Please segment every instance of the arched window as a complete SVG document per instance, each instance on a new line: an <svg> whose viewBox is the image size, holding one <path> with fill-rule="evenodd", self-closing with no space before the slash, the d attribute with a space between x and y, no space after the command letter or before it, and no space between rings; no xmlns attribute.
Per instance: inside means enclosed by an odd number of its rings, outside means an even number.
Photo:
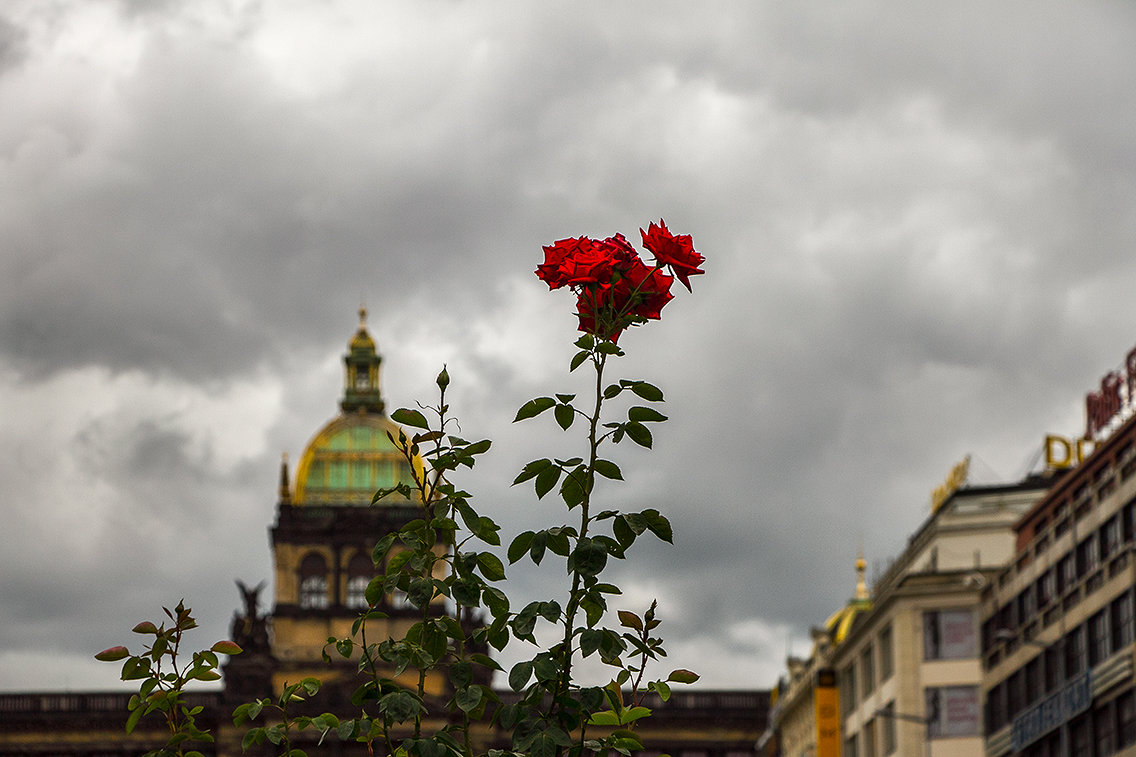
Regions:
<svg viewBox="0 0 1136 757"><path fill-rule="evenodd" d="M359 552L350 561L348 567L348 578L346 588L346 606L351 609L361 610L369 607L366 597L366 589L374 574L372 559L367 555Z"/></svg>
<svg viewBox="0 0 1136 757"><path fill-rule="evenodd" d="M329 606L327 565L323 556L317 553L310 553L303 558L300 567L300 608L305 609L325 609Z"/></svg>

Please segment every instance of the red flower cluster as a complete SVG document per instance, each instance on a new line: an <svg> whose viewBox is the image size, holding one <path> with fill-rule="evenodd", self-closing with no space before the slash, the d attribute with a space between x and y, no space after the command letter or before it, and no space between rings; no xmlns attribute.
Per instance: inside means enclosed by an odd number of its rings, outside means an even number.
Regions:
<svg viewBox="0 0 1136 757"><path fill-rule="evenodd" d="M569 286L577 295L577 314L580 321L579 330L615 342L626 327L660 317L661 308L672 298L670 288L675 276L690 290L689 276L704 273L699 268L705 258L694 250L690 235L673 236L662 221L657 225L652 222L646 232L640 229L644 246L655 255L655 266L648 266L622 234L600 241L585 237L564 239L544 248L545 260L534 272L553 289ZM669 267L674 276L662 272L662 267Z"/></svg>

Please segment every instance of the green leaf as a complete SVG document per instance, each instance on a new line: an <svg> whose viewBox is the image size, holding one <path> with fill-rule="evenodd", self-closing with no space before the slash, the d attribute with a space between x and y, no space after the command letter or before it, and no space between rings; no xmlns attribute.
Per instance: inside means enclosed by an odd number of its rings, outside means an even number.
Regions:
<svg viewBox="0 0 1136 757"><path fill-rule="evenodd" d="M555 466L550 466L540 472L537 476L534 484L536 493L539 499L543 498L546 494L554 488L562 473L562 468Z"/></svg>
<svg viewBox="0 0 1136 757"><path fill-rule="evenodd" d="M681 683L686 684L691 684L699 680L700 676L694 672L684 669L677 669L672 671L666 680L669 682Z"/></svg>
<svg viewBox="0 0 1136 757"><path fill-rule="evenodd" d="M520 692L525 687L532 675L533 671L533 665L532 661L523 661L514 665L510 671L508 678L508 682L511 689L516 692Z"/></svg>
<svg viewBox="0 0 1136 757"><path fill-rule="evenodd" d="M480 587L473 581L466 581L460 580L454 582L452 588L452 597L457 603L467 606L478 606L480 599Z"/></svg>
<svg viewBox="0 0 1136 757"><path fill-rule="evenodd" d="M655 681L648 684L648 689L655 692L663 702L667 702L671 695L671 691L666 682L660 681Z"/></svg>
<svg viewBox="0 0 1136 757"><path fill-rule="evenodd" d="M532 461L525 465L521 472L513 481L513 485L521 483L534 477L553 464L548 458Z"/></svg>
<svg viewBox="0 0 1136 757"><path fill-rule="evenodd" d="M572 359L570 365L570 372L574 371L589 358L589 352L585 351L580 351L575 354Z"/></svg>
<svg viewBox="0 0 1136 757"><path fill-rule="evenodd" d="M428 429L429 425L427 420L423 414L417 410L405 408L400 408L392 413L390 417L392 421L399 424L422 429Z"/></svg>
<svg viewBox="0 0 1136 757"><path fill-rule="evenodd" d="M597 459L593 467L595 473L609 479L616 480L624 480L619 466L613 462L602 459Z"/></svg>
<svg viewBox="0 0 1136 757"><path fill-rule="evenodd" d="M585 577L597 576L607 564L608 552L602 545L587 537L580 539L576 547L571 554L571 567Z"/></svg>
<svg viewBox="0 0 1136 757"><path fill-rule="evenodd" d="M636 406L629 409L628 414L628 420L642 422L661 422L667 420L667 417L655 410L647 407Z"/></svg>
<svg viewBox="0 0 1136 757"><path fill-rule="evenodd" d="M630 389L637 395L645 400L653 402L660 402L664 400L663 392L653 385L642 381L636 381L631 384Z"/></svg>
<svg viewBox="0 0 1136 757"><path fill-rule="evenodd" d="M640 446L651 449L653 441L652 435L647 427L636 421L631 421L624 425L624 429L628 437L634 442Z"/></svg>
<svg viewBox="0 0 1136 757"><path fill-rule="evenodd" d="M554 399L550 397L538 397L526 403L519 409L513 422L517 422L534 417L553 407L556 403Z"/></svg>
<svg viewBox="0 0 1136 757"><path fill-rule="evenodd" d="M255 744L263 743L264 739L264 728L255 728L249 730L242 739L241 745L242 751L246 751Z"/></svg>
<svg viewBox="0 0 1136 757"><path fill-rule="evenodd" d="M483 692L481 687L477 685L472 685L458 690L455 694L455 702L462 711L468 713L477 707L481 702L483 698Z"/></svg>
<svg viewBox="0 0 1136 757"><path fill-rule="evenodd" d="M580 651L583 657L588 657L599 649L603 636L602 630L596 629L585 629L581 635L580 640Z"/></svg>
<svg viewBox="0 0 1136 757"><path fill-rule="evenodd" d="M615 749L626 752L642 750L643 746L642 742L637 734L631 730L623 729L613 731L611 735L614 740Z"/></svg>
<svg viewBox="0 0 1136 757"><path fill-rule="evenodd" d="M516 563L528 550L533 540L534 535L532 531L525 531L514 538L509 547L507 555L510 564Z"/></svg>
<svg viewBox="0 0 1136 757"><path fill-rule="evenodd" d="M132 630L134 633L141 634L157 634L159 631L155 624L149 621L145 621L136 625Z"/></svg>
<svg viewBox="0 0 1136 757"><path fill-rule="evenodd" d="M571 405L565 404L560 404L555 407L554 415L557 422L563 430L567 430L571 427L576 415L575 411Z"/></svg>
<svg viewBox="0 0 1136 757"><path fill-rule="evenodd" d="M546 531L542 531L534 534L529 551L530 558L535 564L539 565L544 555L548 540L548 535Z"/></svg>
<svg viewBox="0 0 1136 757"><path fill-rule="evenodd" d="M536 603L539 615L551 623L556 623L559 619L562 611L559 603L554 600Z"/></svg>
<svg viewBox="0 0 1136 757"><path fill-rule="evenodd" d="M365 590L365 598L369 606L375 606L380 604L385 594L384 579L381 575L370 580Z"/></svg>
<svg viewBox="0 0 1136 757"><path fill-rule="evenodd" d="M622 715L621 720L621 724L627 724L651 715L652 711L646 707L640 706L635 706L625 710Z"/></svg>
<svg viewBox="0 0 1136 757"><path fill-rule="evenodd" d="M614 711L608 710L594 713L588 721L589 725L604 726L616 726L621 724L619 717Z"/></svg>
<svg viewBox="0 0 1136 757"><path fill-rule="evenodd" d="M623 387L617 384L611 384L603 390L603 397L606 399L612 399L617 396L623 391Z"/></svg>
<svg viewBox="0 0 1136 757"><path fill-rule="evenodd" d="M539 681L546 682L554 681L558 679L561 673L560 664L559 660L552 654L546 652L538 655L533 661L533 671Z"/></svg>
<svg viewBox="0 0 1136 757"><path fill-rule="evenodd" d="M587 479L587 474L584 466L578 466L566 476L560 488L560 496L570 510L584 502Z"/></svg>
<svg viewBox="0 0 1136 757"><path fill-rule="evenodd" d="M396 691L380 697L378 709L388 715L398 722L403 722L411 717L419 708L419 703L408 691Z"/></svg>
<svg viewBox="0 0 1136 757"><path fill-rule="evenodd" d="M660 514L657 510L651 509L641 512L641 514L646 520L648 529L660 539L668 543L673 543L673 532L668 519Z"/></svg>
<svg viewBox="0 0 1136 757"><path fill-rule="evenodd" d="M480 552L477 557L478 564L484 576L491 581L499 581L505 579L505 572L504 567L500 559L494 554L487 552Z"/></svg>
<svg viewBox="0 0 1136 757"><path fill-rule="evenodd" d="M140 719L144 711L144 708L138 706L129 716L125 726L125 730L127 734L132 733Z"/></svg>

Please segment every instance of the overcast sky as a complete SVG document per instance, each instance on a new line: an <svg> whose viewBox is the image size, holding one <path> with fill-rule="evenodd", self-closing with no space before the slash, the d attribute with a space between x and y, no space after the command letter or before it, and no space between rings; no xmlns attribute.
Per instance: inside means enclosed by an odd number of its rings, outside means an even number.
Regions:
<svg viewBox="0 0 1136 757"><path fill-rule="evenodd" d="M311 435L338 410L342 358L362 301L384 360L383 389L391 408L431 398L433 375L447 362L465 437L494 437L494 452L465 484L509 535L565 517L509 482L527 459L581 449L546 422L510 425L516 407L534 395L577 388L567 369L575 327L571 298L533 277L543 245L566 236L628 234L658 218L693 238L707 269L651 325L624 335L621 374L656 381L669 397L653 454L616 447L628 483L604 494L626 509L660 508L675 524L674 548L638 547L615 571L634 610L658 597L673 664L701 672L706 686L770 688L788 652L807 653L807 632L852 595L857 549L880 571L927 515L930 492L967 453L975 484L1019 480L1049 431L1073 436L1083 428L1083 395L1136 344L1136 7L1129 2L582 2L9 0L0 7L0 661L0 690L116 688L118 669L90 657L183 596L202 618L201 646L223 637L240 599L232 581L271 578L269 539L281 452L298 459ZM523 571L512 587L522 598L560 591L559 574Z"/></svg>

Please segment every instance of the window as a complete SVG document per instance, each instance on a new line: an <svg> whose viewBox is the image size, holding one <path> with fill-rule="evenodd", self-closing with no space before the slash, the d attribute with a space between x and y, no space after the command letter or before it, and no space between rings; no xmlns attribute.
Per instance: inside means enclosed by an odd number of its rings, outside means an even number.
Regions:
<svg viewBox="0 0 1136 757"><path fill-rule="evenodd" d="M896 736L895 708L894 702L890 702L883 710L881 718L879 718L880 726L880 739L882 747L882 754L886 756L894 753L897 747Z"/></svg>
<svg viewBox="0 0 1136 757"><path fill-rule="evenodd" d="M1101 556L1103 560L1106 560L1118 551L1121 541L1121 524L1119 515L1114 515L1101 529Z"/></svg>
<svg viewBox="0 0 1136 757"><path fill-rule="evenodd" d="M963 659L976 656L976 633L974 616L972 610L945 610L923 612L924 660Z"/></svg>
<svg viewBox="0 0 1136 757"><path fill-rule="evenodd" d="M1082 541L1076 548L1076 556L1078 575L1087 576L1097 570L1100 564L1099 542L1095 535Z"/></svg>
<svg viewBox="0 0 1136 757"><path fill-rule="evenodd" d="M1059 592L1063 593L1076 584L1077 577L1076 566L1076 559L1074 553L1070 552L1062 557L1058 565L1058 588Z"/></svg>
<svg viewBox="0 0 1136 757"><path fill-rule="evenodd" d="M326 609L329 605L327 567L324 557L316 552L304 556L300 566L300 607L304 609Z"/></svg>
<svg viewBox="0 0 1136 757"><path fill-rule="evenodd" d="M880 682L888 681L894 671L892 629L890 624L880 632L878 643L880 668Z"/></svg>
<svg viewBox="0 0 1136 757"><path fill-rule="evenodd" d="M839 677L840 685L840 690L839 695L841 710L845 714L856 708L856 695L857 691L855 666L851 664L840 673Z"/></svg>
<svg viewBox="0 0 1136 757"><path fill-rule="evenodd" d="M1091 757L1088 729L1088 716L1087 714L1069 723L1069 754L1073 757Z"/></svg>
<svg viewBox="0 0 1136 757"><path fill-rule="evenodd" d="M1060 644L1055 644L1045 649L1044 656L1045 692L1048 693L1055 691L1061 682L1061 649Z"/></svg>
<svg viewBox="0 0 1136 757"><path fill-rule="evenodd" d="M976 686L950 686L925 689L925 704L928 721L928 738L932 739L974 736L979 734L980 712L978 690Z"/></svg>
<svg viewBox="0 0 1136 757"><path fill-rule="evenodd" d="M1132 594L1129 590L1111 603L1112 639L1114 649L1120 650L1136 641L1134 622Z"/></svg>
<svg viewBox="0 0 1136 757"><path fill-rule="evenodd" d="M346 607L353 609L366 609L369 605L366 598L366 590L373 575L373 564L369 556L359 553L354 556L349 563L346 597Z"/></svg>
<svg viewBox="0 0 1136 757"><path fill-rule="evenodd" d="M1037 596L1032 585L1019 594L1017 598L1019 624L1025 624L1031 621L1037 615Z"/></svg>
<svg viewBox="0 0 1136 757"><path fill-rule="evenodd" d="M1038 603L1040 607L1046 607L1052 602L1056 595L1056 574L1054 569L1050 569L1041 575L1037 583L1038 599Z"/></svg>
<svg viewBox="0 0 1136 757"><path fill-rule="evenodd" d="M1109 620L1107 608L1098 612L1091 617L1088 623L1088 652L1089 666L1093 666L1107 658L1110 653L1109 642Z"/></svg>
<svg viewBox="0 0 1136 757"><path fill-rule="evenodd" d="M864 751L865 757L874 757L877 755L876 734L876 719L872 719L865 724L863 729Z"/></svg>
<svg viewBox="0 0 1136 757"><path fill-rule="evenodd" d="M874 687L874 668L873 649L870 644L861 652L860 663L860 672L861 696L866 699L871 694ZM869 754L874 754L874 752L869 752Z"/></svg>
<svg viewBox="0 0 1136 757"><path fill-rule="evenodd" d="M1024 707L1022 680L1023 676L1023 671L1019 670L1011 675L1006 681L1007 711L1007 717L1012 720L1021 712Z"/></svg>
<svg viewBox="0 0 1136 757"><path fill-rule="evenodd" d="M1039 698L1042 692L1040 684L1041 664L1041 656L1036 656L1025 665L1024 672L1024 676L1023 680L1024 688L1022 696L1023 705L1027 707L1034 701Z"/></svg>
<svg viewBox="0 0 1136 757"><path fill-rule="evenodd" d="M1115 730L1111 703L1107 703L1094 712L1093 721L1093 733L1096 743L1096 755L1111 755L1114 749L1115 739Z"/></svg>
<svg viewBox="0 0 1136 757"><path fill-rule="evenodd" d="M1084 626L1080 626L1072 631L1066 636L1065 672L1066 679L1085 671L1087 662L1087 654L1085 632Z"/></svg>
<svg viewBox="0 0 1136 757"><path fill-rule="evenodd" d="M1118 746L1123 748L1136 743L1136 693L1129 691L1116 699L1117 732Z"/></svg>
<svg viewBox="0 0 1136 757"><path fill-rule="evenodd" d="M987 718L986 728L988 736L995 732L1008 722L1005 694L1006 694L1006 683L1002 682L988 691L986 700Z"/></svg>

